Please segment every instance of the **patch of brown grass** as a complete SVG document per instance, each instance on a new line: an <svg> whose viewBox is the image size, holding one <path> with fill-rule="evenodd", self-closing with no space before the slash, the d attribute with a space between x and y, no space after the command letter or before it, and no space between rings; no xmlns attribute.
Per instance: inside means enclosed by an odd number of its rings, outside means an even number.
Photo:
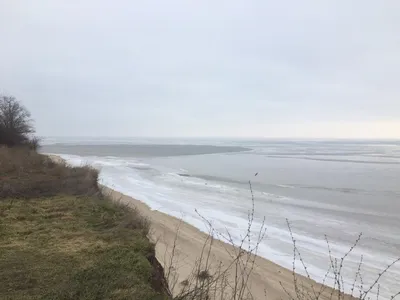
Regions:
<svg viewBox="0 0 400 300"><path fill-rule="evenodd" d="M60 163L56 163L46 156L25 148L6 148L4 147L0 149L0 199L8 197L18 198L47 197L63 194L68 195L92 195L99 192L98 181L98 171L89 166L77 167L73 167Z"/></svg>

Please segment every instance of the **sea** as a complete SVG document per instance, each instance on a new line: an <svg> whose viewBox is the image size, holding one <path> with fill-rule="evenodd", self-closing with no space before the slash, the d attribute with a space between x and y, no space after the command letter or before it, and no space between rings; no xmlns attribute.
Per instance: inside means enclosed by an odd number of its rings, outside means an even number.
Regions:
<svg viewBox="0 0 400 300"><path fill-rule="evenodd" d="M264 221L266 233L258 248L258 254L288 269L293 269L293 238L311 278L332 285L332 274L326 275L332 260L345 256L362 233L361 239L343 262L342 272L344 285L348 293L355 284L354 294L358 296L360 285L365 291L391 263L400 257L400 141L344 140L215 139L139 138L43 138L42 152L59 155L72 165L90 164L101 170L100 181L105 185L144 202L154 209L182 219L203 231L208 232L208 222L219 232L225 234L229 232L235 242L239 242L248 229L249 214L254 204L254 217L251 233L255 241ZM379 294L381 299L389 299L400 290L400 262L391 266L379 279ZM301 262L296 258L296 273L307 274ZM371 298L378 294L378 283L372 290ZM360 268L362 279L357 274Z"/></svg>

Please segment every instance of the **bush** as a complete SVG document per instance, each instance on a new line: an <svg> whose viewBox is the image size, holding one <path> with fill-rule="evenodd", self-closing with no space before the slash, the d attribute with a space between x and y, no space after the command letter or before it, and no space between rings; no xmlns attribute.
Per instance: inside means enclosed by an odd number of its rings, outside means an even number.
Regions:
<svg viewBox="0 0 400 300"><path fill-rule="evenodd" d="M34 151L39 147L39 139L32 136L35 132L35 130L33 126L30 112L20 103L14 97L8 96L0 96L0 145L5 145L9 147L20 146L26 146Z"/></svg>

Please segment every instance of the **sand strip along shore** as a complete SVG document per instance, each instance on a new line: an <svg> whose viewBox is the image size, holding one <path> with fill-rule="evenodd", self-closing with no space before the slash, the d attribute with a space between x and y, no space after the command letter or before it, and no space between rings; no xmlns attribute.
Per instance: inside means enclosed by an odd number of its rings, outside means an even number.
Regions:
<svg viewBox="0 0 400 300"><path fill-rule="evenodd" d="M128 196L107 187L103 186L103 192L108 195L114 200L136 209L152 223L149 237L156 245L156 257L164 267L165 274L170 273L169 282L176 282L174 293L182 289L181 283L190 277L197 268L200 257L204 258L208 251L208 246L204 250L204 245L210 240L209 235L199 230L193 226L179 219L156 210L152 210L148 205L141 201ZM254 266L248 280L247 288L255 300L266 299L270 300L281 299L290 299L287 292L293 295L293 299L297 299L292 270L286 269L260 256L256 256ZM214 239L211 248L209 261L213 270L222 263L223 267L231 266L227 279L233 283L236 273L232 265L233 257L238 249L227 243ZM332 299L332 289L315 282L315 281L300 275L296 275L298 285L305 295L301 298L308 299L316 299L316 295L322 289L322 293L318 299ZM48 155L55 161L63 161L63 159L55 155ZM333 297L338 298L337 291ZM171 253L175 254L171 261ZM344 298L350 298L347 294Z"/></svg>

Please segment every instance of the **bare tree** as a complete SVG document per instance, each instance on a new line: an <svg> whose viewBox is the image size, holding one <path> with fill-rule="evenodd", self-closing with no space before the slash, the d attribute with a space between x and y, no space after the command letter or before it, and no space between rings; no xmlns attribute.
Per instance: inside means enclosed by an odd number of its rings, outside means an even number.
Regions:
<svg viewBox="0 0 400 300"><path fill-rule="evenodd" d="M0 96L0 145L5 145L9 147L17 146L22 145L28 145L36 148L38 144L38 140L31 136L35 131L31 117L30 112L19 102L14 97L10 96Z"/></svg>

